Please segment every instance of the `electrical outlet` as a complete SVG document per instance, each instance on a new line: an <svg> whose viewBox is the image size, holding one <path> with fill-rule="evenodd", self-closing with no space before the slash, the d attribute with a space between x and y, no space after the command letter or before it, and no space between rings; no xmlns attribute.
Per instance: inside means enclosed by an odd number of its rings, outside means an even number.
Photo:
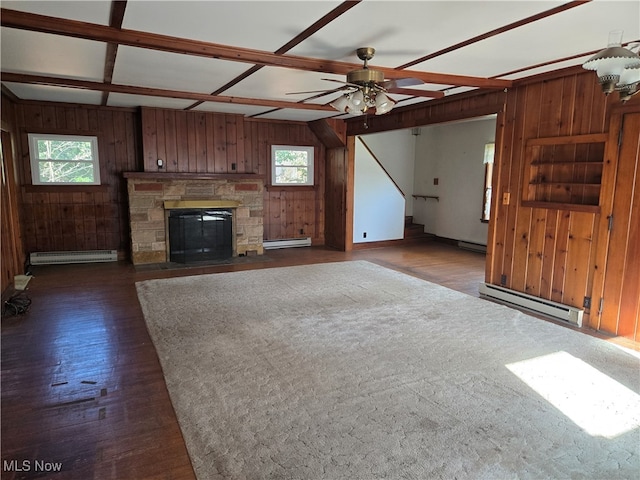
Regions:
<svg viewBox="0 0 640 480"><path fill-rule="evenodd" d="M502 204L505 205L509 205L510 203L510 192L504 192L503 195L502 200Z"/></svg>
<svg viewBox="0 0 640 480"><path fill-rule="evenodd" d="M507 281L507 275L503 274L501 275L501 279L500 281L502 286L506 285Z"/></svg>
<svg viewBox="0 0 640 480"><path fill-rule="evenodd" d="M365 232L363 232L363 238L366 238L367 237L367 233Z"/></svg>
<svg viewBox="0 0 640 480"><path fill-rule="evenodd" d="M439 178L434 178L433 181L433 185L439 185Z"/></svg>
<svg viewBox="0 0 640 480"><path fill-rule="evenodd" d="M236 163L232 163L231 166L231 170L234 170L235 172L236 168Z"/></svg>

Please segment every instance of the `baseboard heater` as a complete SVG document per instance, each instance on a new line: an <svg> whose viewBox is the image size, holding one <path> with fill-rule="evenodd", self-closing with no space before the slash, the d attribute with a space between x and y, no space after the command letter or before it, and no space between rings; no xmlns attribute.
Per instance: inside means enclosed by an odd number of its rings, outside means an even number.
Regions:
<svg viewBox="0 0 640 480"><path fill-rule="evenodd" d="M582 328L583 316L584 311L575 307L562 304L530 295L487 283L480 283L479 292L481 296L497 300L503 303L509 304L547 315L576 325Z"/></svg>
<svg viewBox="0 0 640 480"><path fill-rule="evenodd" d="M263 242L263 248L266 250L283 248L300 247L311 246L311 237L306 237L304 238L287 239L277 240L267 240Z"/></svg>
<svg viewBox="0 0 640 480"><path fill-rule="evenodd" d="M470 250L475 252L486 253L487 249L486 245L479 244L463 241L458 241L458 247L466 250Z"/></svg>
<svg viewBox="0 0 640 480"><path fill-rule="evenodd" d="M91 250L87 251L73 251L35 252L30 254L30 265L68 264L75 263L88 263L111 262L117 261L117 250Z"/></svg>

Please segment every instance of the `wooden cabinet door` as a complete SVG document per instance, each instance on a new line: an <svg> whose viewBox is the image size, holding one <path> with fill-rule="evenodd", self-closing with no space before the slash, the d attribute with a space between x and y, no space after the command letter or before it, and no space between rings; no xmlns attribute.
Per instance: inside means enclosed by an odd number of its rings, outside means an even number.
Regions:
<svg viewBox="0 0 640 480"><path fill-rule="evenodd" d="M640 341L640 194L640 113L628 113L623 116L622 135L619 142L618 163L612 212L612 217L604 282L601 316L599 330Z"/></svg>

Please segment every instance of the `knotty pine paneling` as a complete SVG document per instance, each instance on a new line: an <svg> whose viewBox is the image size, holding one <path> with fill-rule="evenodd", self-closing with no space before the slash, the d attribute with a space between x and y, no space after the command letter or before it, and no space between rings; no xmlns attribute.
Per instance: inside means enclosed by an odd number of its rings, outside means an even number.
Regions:
<svg viewBox="0 0 640 480"><path fill-rule="evenodd" d="M141 112L144 171L153 172L157 171L223 174L249 173L258 175L265 179L264 208L264 240L270 240L311 237L314 244L324 244L325 147L305 123L246 119L240 115L205 112L142 108ZM315 147L315 187L269 187L271 144L288 145L311 145ZM165 166L160 170L157 165L157 158L163 159Z"/></svg>
<svg viewBox="0 0 640 480"><path fill-rule="evenodd" d="M307 125L303 123L263 121L259 120L245 120L243 127L245 135L243 147L245 169L265 177L264 212L264 240L271 240L306 237L311 237L313 244L325 244L325 147ZM273 144L280 145L314 145L315 169L314 167L315 187L273 187L269 185L271 173L270 168L271 148Z"/></svg>
<svg viewBox="0 0 640 480"><path fill-rule="evenodd" d="M594 296L603 298L602 305L602 314L598 328L640 342L640 119L640 101L634 111L623 115L623 133L617 146L617 170L616 174L613 205L611 211L613 217L612 228L609 234L607 249L603 249L607 255L604 261L604 285L599 277L594 286ZM603 217L603 224L609 222Z"/></svg>
<svg viewBox="0 0 640 480"><path fill-rule="evenodd" d="M600 133L606 133L608 126L607 113L609 99L600 92L591 72L580 72L539 81L535 81L510 89L507 96L502 143L494 180L494 220L492 224L492 264L488 265L486 281L547 299L582 308L585 296L590 298L595 266L596 250L595 241L600 213L553 209L525 207L521 205L526 177L525 164L525 144L528 139L535 138ZM510 193L509 205L502 204L503 193ZM591 309L586 309L586 322L590 322Z"/></svg>
<svg viewBox="0 0 640 480"><path fill-rule="evenodd" d="M31 102L17 105L17 124L20 140L20 179L22 187L24 244L27 252L110 249L127 252L130 247L127 191L122 172L141 170L140 125L138 114L133 110L56 104L41 104ZM97 135L100 163L101 186L57 186L32 186L27 134L32 132L62 134Z"/></svg>

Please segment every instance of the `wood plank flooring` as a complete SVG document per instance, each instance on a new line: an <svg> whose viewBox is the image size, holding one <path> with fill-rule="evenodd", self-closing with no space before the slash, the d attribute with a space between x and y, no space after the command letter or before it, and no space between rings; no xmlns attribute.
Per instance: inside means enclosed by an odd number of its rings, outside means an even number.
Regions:
<svg viewBox="0 0 640 480"><path fill-rule="evenodd" d="M478 297L478 284L484 280L485 256L438 242L429 241L419 244L363 250L347 253L316 247L268 251L266 256L248 263L169 270L137 270L128 263L47 266L35 267L27 293L33 301L29 312L22 316L2 319L2 479L44 478L63 479L193 479L194 475L154 348L149 337L135 291L135 282L147 279L272 267L365 259Z"/></svg>

